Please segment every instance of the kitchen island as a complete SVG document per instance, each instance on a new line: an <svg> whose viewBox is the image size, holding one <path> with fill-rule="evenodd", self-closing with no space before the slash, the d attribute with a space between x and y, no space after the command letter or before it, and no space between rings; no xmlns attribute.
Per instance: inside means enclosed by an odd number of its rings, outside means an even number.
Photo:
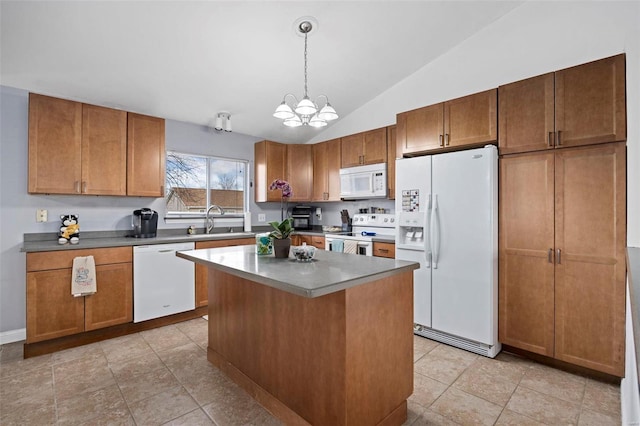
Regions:
<svg viewBox="0 0 640 426"><path fill-rule="evenodd" d="M317 250L313 262L298 262L294 259L277 259L272 256L258 256L253 245L182 252L177 255L209 267L209 314L208 359L286 424L341 425L401 425L407 418L406 400L413 391L413 270L419 267L417 263Z"/></svg>

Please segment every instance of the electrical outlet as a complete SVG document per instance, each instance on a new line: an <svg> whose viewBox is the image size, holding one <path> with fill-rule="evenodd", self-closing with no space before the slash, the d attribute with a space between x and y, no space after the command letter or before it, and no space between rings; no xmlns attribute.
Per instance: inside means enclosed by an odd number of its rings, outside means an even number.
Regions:
<svg viewBox="0 0 640 426"><path fill-rule="evenodd" d="M47 222L48 218L48 211L45 209L37 209L36 214L36 222Z"/></svg>
<svg viewBox="0 0 640 426"><path fill-rule="evenodd" d="M262 223L266 222L266 215L264 214L258 214L258 221L260 222L264 222Z"/></svg>

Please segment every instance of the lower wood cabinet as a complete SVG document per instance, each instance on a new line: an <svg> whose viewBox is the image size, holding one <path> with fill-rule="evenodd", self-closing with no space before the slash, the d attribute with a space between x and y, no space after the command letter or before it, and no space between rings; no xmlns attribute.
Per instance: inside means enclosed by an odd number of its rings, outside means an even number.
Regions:
<svg viewBox="0 0 640 426"><path fill-rule="evenodd" d="M373 256L389 258L395 258L395 244L393 243L377 242L373 242Z"/></svg>
<svg viewBox="0 0 640 426"><path fill-rule="evenodd" d="M31 253L27 253L27 343L32 343L120 324L131 322L133 317L132 270L132 247L119 247L93 250L72 250ZM71 290L72 264L74 257L93 255L96 263L96 278L98 290L96 294L82 297L72 297Z"/></svg>
<svg viewBox="0 0 640 426"><path fill-rule="evenodd" d="M208 305L208 267L196 263L195 268L195 302L196 308L206 306ZM242 238L221 240L196 242L195 249L203 249L233 246L255 244L255 238L251 237L252 238Z"/></svg>
<svg viewBox="0 0 640 426"><path fill-rule="evenodd" d="M620 377L624 375L626 244L626 171L625 146L624 142L506 156L500 159L499 340L505 344Z"/></svg>
<svg viewBox="0 0 640 426"><path fill-rule="evenodd" d="M295 235L292 241L292 245L301 245L304 243L307 245L311 245L319 249L325 250L325 237L323 236L309 235L301 234L299 235Z"/></svg>

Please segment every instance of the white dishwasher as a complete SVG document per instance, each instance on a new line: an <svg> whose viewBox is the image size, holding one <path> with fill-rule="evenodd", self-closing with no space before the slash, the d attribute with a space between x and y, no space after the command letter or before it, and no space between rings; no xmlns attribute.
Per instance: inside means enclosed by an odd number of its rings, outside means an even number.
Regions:
<svg viewBox="0 0 640 426"><path fill-rule="evenodd" d="M194 263L176 256L176 251L193 250L195 246L194 242L182 243L133 246L133 271L134 323L195 309L195 267Z"/></svg>

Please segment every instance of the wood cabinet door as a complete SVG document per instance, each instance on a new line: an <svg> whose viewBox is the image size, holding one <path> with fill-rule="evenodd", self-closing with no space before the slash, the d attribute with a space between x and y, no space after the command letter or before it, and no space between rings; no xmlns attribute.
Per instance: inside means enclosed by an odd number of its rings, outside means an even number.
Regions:
<svg viewBox="0 0 640 426"><path fill-rule="evenodd" d="M555 301L556 309L555 332L555 357L564 361L622 377L624 373L625 336L626 238L626 176L625 143L616 143L597 146L556 151L556 242Z"/></svg>
<svg viewBox="0 0 640 426"><path fill-rule="evenodd" d="M27 272L27 291L27 343L31 343L79 333L84 331L84 297L73 297L71 293L71 282L72 272L70 268L33 272Z"/></svg>
<svg viewBox="0 0 640 426"><path fill-rule="evenodd" d="M81 103L29 93L29 100L28 193L73 194L79 194L81 187L82 107Z"/></svg>
<svg viewBox="0 0 640 426"><path fill-rule="evenodd" d="M121 264L97 265L96 270L97 293L84 297L85 307L84 328L88 331L115 325L127 323L133 321L133 276L132 263L123 263Z"/></svg>
<svg viewBox="0 0 640 426"><path fill-rule="evenodd" d="M497 88L487 91L444 102L444 147L450 147L483 144L497 141Z"/></svg>
<svg viewBox="0 0 640 426"><path fill-rule="evenodd" d="M364 157L363 159L364 151L364 133L357 133L357 134L346 136L341 138L341 166L342 168L358 166L364 164Z"/></svg>
<svg viewBox="0 0 640 426"><path fill-rule="evenodd" d="M573 146L626 140L625 57L624 54L559 71L555 75L556 120L557 146Z"/></svg>
<svg viewBox="0 0 640 426"><path fill-rule="evenodd" d="M327 172L328 194L327 201L341 201L340 194L340 186L341 150L341 138L326 141L327 147Z"/></svg>
<svg viewBox="0 0 640 426"><path fill-rule="evenodd" d="M387 126L387 170L388 192L388 199L395 199L395 184L396 162L396 154L397 150L396 143L396 126Z"/></svg>
<svg viewBox="0 0 640 426"><path fill-rule="evenodd" d="M386 127L364 132L363 151L363 164L369 164L383 163L387 162L387 132Z"/></svg>
<svg viewBox="0 0 640 426"><path fill-rule="evenodd" d="M443 103L439 104L433 105L398 114L396 126L397 128L396 143L400 145L401 154L409 154L438 149L443 146Z"/></svg>
<svg viewBox="0 0 640 426"><path fill-rule="evenodd" d="M313 159L313 170L312 201L327 201L328 197L328 142L323 142L312 145Z"/></svg>
<svg viewBox="0 0 640 426"><path fill-rule="evenodd" d="M296 245L301 245L304 243L309 246L313 246L317 249L324 250L325 248L325 237L321 236L309 235L298 235L298 240ZM292 244L293 246L293 241Z"/></svg>
<svg viewBox="0 0 640 426"><path fill-rule="evenodd" d="M81 190L82 194L103 195L116 195L125 196L127 192L127 112L90 105L82 104L83 113L82 124L82 177Z"/></svg>
<svg viewBox="0 0 640 426"><path fill-rule="evenodd" d="M197 264L195 266L195 303L196 307L208 306L208 269L205 265ZM255 244L255 240L252 236L251 238L244 238L197 242L195 246L196 249L202 249L233 246Z"/></svg>
<svg viewBox="0 0 640 426"><path fill-rule="evenodd" d="M290 183L293 193L292 197L288 201L308 201L312 199L313 160L313 147L309 144L286 144L287 154L287 176L286 180Z"/></svg>
<svg viewBox="0 0 640 426"><path fill-rule="evenodd" d="M501 155L514 153L553 149L555 141L554 112L554 72L501 86L498 88L499 97L499 151Z"/></svg>
<svg viewBox="0 0 640 426"><path fill-rule="evenodd" d="M499 206L499 341L505 344L548 356L554 355L554 266L552 253L554 245L554 152L543 152L504 157L500 159Z"/></svg>
<svg viewBox="0 0 640 426"><path fill-rule="evenodd" d="M127 188L127 195L134 196L164 197L165 177L165 123L164 119L132 113L128 113Z"/></svg>
<svg viewBox="0 0 640 426"><path fill-rule="evenodd" d="M254 169L255 183L255 202L277 201L281 201L282 194L280 190L269 191L269 185L276 179L280 179L284 180L286 177L287 149L285 144L269 141L261 141L254 145ZM293 189L295 193L295 187Z"/></svg>

